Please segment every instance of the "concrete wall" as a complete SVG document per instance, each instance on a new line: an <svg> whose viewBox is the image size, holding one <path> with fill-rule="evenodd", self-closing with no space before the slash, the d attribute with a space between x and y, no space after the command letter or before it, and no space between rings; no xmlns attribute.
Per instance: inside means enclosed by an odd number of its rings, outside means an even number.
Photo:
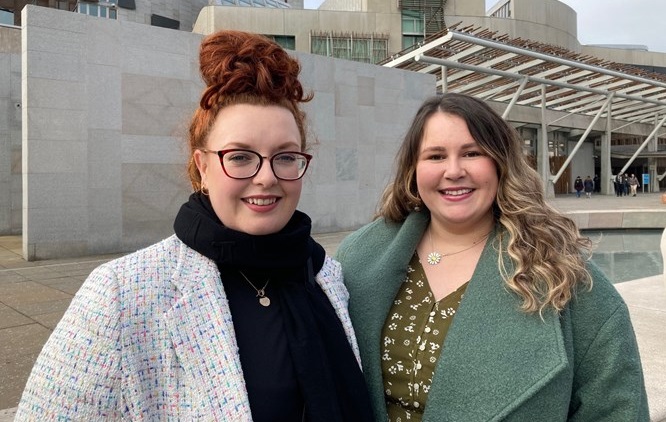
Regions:
<svg viewBox="0 0 666 422"><path fill-rule="evenodd" d="M191 191L185 172L186 154L185 130L202 88L198 73L199 34L156 28L124 21L110 21L50 9L28 6L22 15L23 70L23 250L26 260L130 251L171 235L174 215ZM297 54L303 66L303 84L314 91L315 99L306 106L313 139L320 141L312 149L315 158L305 180L300 209L312 215L315 232L351 230L369 221L389 176L397 146L420 102L435 91L433 76L305 54Z"/></svg>
<svg viewBox="0 0 666 422"><path fill-rule="evenodd" d="M199 12L203 7L209 5L209 0L189 0L185 1L179 0L135 0L136 10L117 8L118 20L123 21L140 23L150 25L151 21L151 15L155 14L161 16L171 19L176 20L180 22L180 30L191 32Z"/></svg>
<svg viewBox="0 0 666 422"><path fill-rule="evenodd" d="M21 232L22 199L21 194L21 55L21 33L19 28L0 27L0 235L15 235Z"/></svg>
<svg viewBox="0 0 666 422"><path fill-rule="evenodd" d="M380 34L389 36L389 54L402 50L401 17L396 8L393 12L354 12L331 10L305 10L256 8L224 6L209 6L202 9L192 31L206 35L221 29L231 29L244 30L263 34L295 36L295 51L310 53L310 31L326 31L338 33Z"/></svg>

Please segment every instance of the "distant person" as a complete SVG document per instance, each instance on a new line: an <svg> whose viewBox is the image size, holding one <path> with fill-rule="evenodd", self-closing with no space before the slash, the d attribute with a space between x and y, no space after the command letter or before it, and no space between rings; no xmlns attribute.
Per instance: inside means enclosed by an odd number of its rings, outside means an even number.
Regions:
<svg viewBox="0 0 666 422"><path fill-rule="evenodd" d="M630 174L632 175L628 178L628 182L630 189L631 194L634 198L635 197L637 193L637 188L641 186L640 185L637 177L633 174Z"/></svg>
<svg viewBox="0 0 666 422"><path fill-rule="evenodd" d="M574 182L574 188L576 192L576 197L580 198L581 196L581 191L583 191L584 187L583 181L580 176L577 176Z"/></svg>
<svg viewBox="0 0 666 422"><path fill-rule="evenodd" d="M618 173L615 180L616 190L616 197L620 197L624 195L624 186L623 175L622 173Z"/></svg>
<svg viewBox="0 0 666 422"><path fill-rule="evenodd" d="M584 190L587 198L590 199L594 188L594 183L591 177L588 175L584 181L583 183L584 185Z"/></svg>
<svg viewBox="0 0 666 422"><path fill-rule="evenodd" d="M624 196L628 196L630 193L630 185L628 179L630 178L629 177L626 173L624 174L623 175L622 181L623 187L623 194Z"/></svg>
<svg viewBox="0 0 666 422"><path fill-rule="evenodd" d="M400 147L396 161L396 173L381 200L377 219L343 239L337 253L350 294L350 312L359 342L364 371L374 405L375 421L649 421L648 406L639 354L627 306L605 275L590 260L591 241L581 236L575 222L546 204L541 176L528 164L519 134L489 106L479 99L454 92L427 99L417 111Z"/></svg>
<svg viewBox="0 0 666 422"><path fill-rule="evenodd" d="M601 185L599 176L596 174L595 174L593 179L594 185L594 192L597 193L601 192Z"/></svg>
<svg viewBox="0 0 666 422"><path fill-rule="evenodd" d="M146 248L96 268L85 281L39 355L26 386L16 416L16 421L307 421L364 422L372 419L369 399L360 365L357 346L347 309L348 295L341 276L341 268L311 236L311 218L296 209L311 156L307 154L306 123L300 104L311 99L299 81L300 64L277 44L262 36L236 31L221 31L204 38L200 48L200 71L206 87L190 123L188 172L194 192L178 212L174 224L175 235Z"/></svg>

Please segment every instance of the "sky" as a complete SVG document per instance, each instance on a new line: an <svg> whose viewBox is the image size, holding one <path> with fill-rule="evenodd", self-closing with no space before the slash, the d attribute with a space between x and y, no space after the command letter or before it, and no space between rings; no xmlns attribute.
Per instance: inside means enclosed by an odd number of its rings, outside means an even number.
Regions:
<svg viewBox="0 0 666 422"><path fill-rule="evenodd" d="M662 28L663 22L666 17L666 0L559 0L576 11L578 23L578 39L581 44L623 44L646 45L650 51L666 52L666 36ZM323 0L305 0L305 8L316 8ZM486 0L486 11L498 0Z"/></svg>
<svg viewBox="0 0 666 422"><path fill-rule="evenodd" d="M577 17L578 40L582 44L627 44L646 45L650 51L666 52L666 38L662 33L663 21L666 16L666 1L661 0L559 0L576 11ZM497 0L486 0L486 9L495 4Z"/></svg>

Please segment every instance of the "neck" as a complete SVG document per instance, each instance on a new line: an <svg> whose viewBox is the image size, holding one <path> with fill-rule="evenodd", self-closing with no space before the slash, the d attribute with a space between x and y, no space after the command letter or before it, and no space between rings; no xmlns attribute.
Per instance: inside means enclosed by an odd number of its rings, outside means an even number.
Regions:
<svg viewBox="0 0 666 422"><path fill-rule="evenodd" d="M494 218L481 221L465 228L458 226L450 227L446 225L440 224L437 221L431 220L426 231L427 234L432 237L434 245L446 245L445 249L453 251L472 244L476 242L481 238L487 237L494 228L495 225Z"/></svg>

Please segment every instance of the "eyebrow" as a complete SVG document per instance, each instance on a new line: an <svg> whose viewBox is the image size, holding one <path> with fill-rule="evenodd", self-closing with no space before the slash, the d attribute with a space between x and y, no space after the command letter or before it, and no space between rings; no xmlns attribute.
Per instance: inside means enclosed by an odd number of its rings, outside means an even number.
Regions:
<svg viewBox="0 0 666 422"><path fill-rule="evenodd" d="M425 148L422 152L427 152L431 151L435 152L442 151L446 151L446 147L439 146L435 145L437 146L433 146ZM466 143L460 146L460 149L466 150L465 149L477 148L479 147L478 143L474 142L469 142L471 143Z"/></svg>
<svg viewBox="0 0 666 422"><path fill-rule="evenodd" d="M248 144L240 142L232 142L225 145L224 149L241 149L254 150L253 147ZM279 145L273 150L283 150L288 149L292 150L295 145L300 152L301 147L301 143L296 142L287 141Z"/></svg>

